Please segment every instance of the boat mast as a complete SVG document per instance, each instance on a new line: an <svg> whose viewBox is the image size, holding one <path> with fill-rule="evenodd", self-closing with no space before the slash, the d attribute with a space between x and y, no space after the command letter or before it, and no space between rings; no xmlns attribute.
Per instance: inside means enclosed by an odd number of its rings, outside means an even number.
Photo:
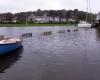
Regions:
<svg viewBox="0 0 100 80"><path fill-rule="evenodd" d="M89 0L89 11L91 14L91 0ZM92 23L92 14L90 17L90 23Z"/></svg>
<svg viewBox="0 0 100 80"><path fill-rule="evenodd" d="M88 8L89 0L87 0L87 6L86 17L86 22L88 22Z"/></svg>

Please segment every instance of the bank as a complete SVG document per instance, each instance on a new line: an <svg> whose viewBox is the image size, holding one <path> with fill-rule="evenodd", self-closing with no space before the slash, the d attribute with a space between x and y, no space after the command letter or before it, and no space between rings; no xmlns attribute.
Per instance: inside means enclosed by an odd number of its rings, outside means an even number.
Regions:
<svg viewBox="0 0 100 80"><path fill-rule="evenodd" d="M64 24L66 23L62 24L61 23L59 24L55 24L51 23L53 24L49 23L37 23L33 24L0 24L0 27L31 27L40 26L38 27L45 26L69 26L73 25L76 26L78 24Z"/></svg>

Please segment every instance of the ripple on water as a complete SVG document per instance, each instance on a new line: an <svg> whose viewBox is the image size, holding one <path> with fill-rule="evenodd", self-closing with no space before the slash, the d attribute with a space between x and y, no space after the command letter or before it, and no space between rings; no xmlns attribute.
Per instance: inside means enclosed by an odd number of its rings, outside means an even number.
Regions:
<svg viewBox="0 0 100 80"><path fill-rule="evenodd" d="M0 58L0 79L3 80L100 80L100 75L99 77L100 71L100 30L92 29L88 29L80 28L78 29L74 27L63 27L59 26L61 27L28 27L17 28L19 27L12 28L14 27L8 28L0 28L0 34L4 34L7 37L19 37L21 34L26 33L32 33L32 37L30 37L24 38L23 43L23 49L19 51L16 51L15 54L12 54L5 57ZM40 33L47 32L48 31L52 31L52 34L48 35L45 36ZM67 31L69 28L70 32Z"/></svg>

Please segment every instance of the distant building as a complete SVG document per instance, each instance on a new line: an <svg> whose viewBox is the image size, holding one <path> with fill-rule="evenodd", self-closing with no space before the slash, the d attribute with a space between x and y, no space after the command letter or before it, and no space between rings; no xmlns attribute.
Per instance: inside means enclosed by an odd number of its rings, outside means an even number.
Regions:
<svg viewBox="0 0 100 80"><path fill-rule="evenodd" d="M75 20L73 19L68 19L68 21L75 22Z"/></svg>
<svg viewBox="0 0 100 80"><path fill-rule="evenodd" d="M59 22L59 16L57 16L54 18L54 22Z"/></svg>
<svg viewBox="0 0 100 80"><path fill-rule="evenodd" d="M59 16L56 16L55 18L48 16L35 16L36 23L42 23L53 22L57 22L61 21L62 22L66 22L66 18L61 18L60 20Z"/></svg>
<svg viewBox="0 0 100 80"><path fill-rule="evenodd" d="M36 16L35 18L37 23L44 23L49 22L49 17L40 16Z"/></svg>
<svg viewBox="0 0 100 80"><path fill-rule="evenodd" d="M51 17L49 17L49 22L53 22L53 18Z"/></svg>
<svg viewBox="0 0 100 80"><path fill-rule="evenodd" d="M36 16L34 14L30 14L27 18L27 21L31 21L35 22L36 20Z"/></svg>
<svg viewBox="0 0 100 80"><path fill-rule="evenodd" d="M61 18L60 22L61 21L62 22L66 22L66 18Z"/></svg>

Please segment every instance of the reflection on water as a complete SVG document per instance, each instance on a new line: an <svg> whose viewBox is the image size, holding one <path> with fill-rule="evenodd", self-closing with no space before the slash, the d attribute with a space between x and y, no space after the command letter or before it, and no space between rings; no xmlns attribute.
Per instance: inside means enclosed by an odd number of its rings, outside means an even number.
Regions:
<svg viewBox="0 0 100 80"><path fill-rule="evenodd" d="M58 33L65 33L67 31L63 30L59 30Z"/></svg>
<svg viewBox="0 0 100 80"><path fill-rule="evenodd" d="M16 62L17 64L18 59L19 61L22 56L20 55L22 55L23 47L21 47L14 52L7 54L9 55L1 56L0 59L0 73L4 73L6 69L12 67Z"/></svg>
<svg viewBox="0 0 100 80"><path fill-rule="evenodd" d="M97 40L100 41L100 28L97 28L96 31Z"/></svg>

